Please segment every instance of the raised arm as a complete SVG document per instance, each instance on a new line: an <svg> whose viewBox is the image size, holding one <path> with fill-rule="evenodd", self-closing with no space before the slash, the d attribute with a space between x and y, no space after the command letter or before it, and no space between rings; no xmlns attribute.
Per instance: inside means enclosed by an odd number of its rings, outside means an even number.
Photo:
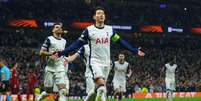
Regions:
<svg viewBox="0 0 201 101"><path fill-rule="evenodd" d="M60 57L61 56L67 56L69 52L71 52L77 49L78 49L84 45L88 43L89 38L88 34L88 30L86 29L85 29L79 38L68 47L64 50L60 52L58 52L58 56Z"/></svg>
<svg viewBox="0 0 201 101"><path fill-rule="evenodd" d="M120 46L130 51L135 54L138 54L139 56L143 56L146 54L140 50L141 49L134 47L136 46L132 46L121 38L118 34L114 32L111 38L112 41L119 44Z"/></svg>

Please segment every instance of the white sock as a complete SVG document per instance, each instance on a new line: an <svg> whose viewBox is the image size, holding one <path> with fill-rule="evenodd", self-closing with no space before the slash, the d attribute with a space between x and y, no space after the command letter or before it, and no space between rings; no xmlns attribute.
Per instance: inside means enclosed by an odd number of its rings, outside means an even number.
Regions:
<svg viewBox="0 0 201 101"><path fill-rule="evenodd" d="M41 95L46 96L49 94L45 91L44 90L41 94Z"/></svg>
<svg viewBox="0 0 201 101"><path fill-rule="evenodd" d="M171 96L173 96L173 92L171 90L170 92L170 101L172 101L173 97Z"/></svg>
<svg viewBox="0 0 201 101"><path fill-rule="evenodd" d="M66 92L67 94L66 89L62 89L60 90L59 91L59 99L57 100L62 101L66 101Z"/></svg>
<svg viewBox="0 0 201 101"><path fill-rule="evenodd" d="M37 101L39 101L44 97L50 95L45 91L44 91L37 97Z"/></svg>
<svg viewBox="0 0 201 101"><path fill-rule="evenodd" d="M103 96L101 98L102 101L106 101L107 97L106 98L106 94L103 94Z"/></svg>
<svg viewBox="0 0 201 101"><path fill-rule="evenodd" d="M97 93L95 101L101 101L99 100L106 101L106 97L102 97L105 95L106 95L106 87L105 86L101 86L97 89ZM98 98L101 97L100 99Z"/></svg>

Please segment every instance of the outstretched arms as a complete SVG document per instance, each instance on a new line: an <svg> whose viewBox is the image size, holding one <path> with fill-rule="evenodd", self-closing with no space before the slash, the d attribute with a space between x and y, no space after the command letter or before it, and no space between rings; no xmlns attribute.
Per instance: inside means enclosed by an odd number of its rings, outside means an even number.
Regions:
<svg viewBox="0 0 201 101"><path fill-rule="evenodd" d="M132 46L124 40L121 38L120 37L118 34L113 34L111 38L112 41L117 43L124 48L130 51L135 54L138 54L139 56L143 56L146 54L139 49L141 48L137 48L133 46Z"/></svg>

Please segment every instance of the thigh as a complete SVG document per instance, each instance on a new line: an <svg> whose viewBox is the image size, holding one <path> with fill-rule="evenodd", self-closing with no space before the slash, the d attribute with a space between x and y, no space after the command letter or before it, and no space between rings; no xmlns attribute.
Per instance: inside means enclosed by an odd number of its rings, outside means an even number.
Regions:
<svg viewBox="0 0 201 101"><path fill-rule="evenodd" d="M95 86L94 81L92 77L87 77L86 80L86 93L88 94L91 90L95 88Z"/></svg>
<svg viewBox="0 0 201 101"><path fill-rule="evenodd" d="M126 92L126 82L123 82L120 86L120 91L122 92Z"/></svg>
<svg viewBox="0 0 201 101"><path fill-rule="evenodd" d="M59 73L55 73L55 84L66 84L66 76L67 76L65 72L57 72Z"/></svg>
<svg viewBox="0 0 201 101"><path fill-rule="evenodd" d="M176 81L172 80L170 86L171 90L173 90L174 92L175 88L175 82Z"/></svg>
<svg viewBox="0 0 201 101"><path fill-rule="evenodd" d="M116 80L113 80L113 84L114 90L118 90L119 91L121 87L120 82Z"/></svg>
<svg viewBox="0 0 201 101"><path fill-rule="evenodd" d="M58 92L60 88L59 85L63 85L65 89L69 90L69 80L66 72L57 72L59 73L55 73L55 80L53 90L54 92Z"/></svg>
<svg viewBox="0 0 201 101"><path fill-rule="evenodd" d="M171 81L169 79L165 79L166 86L166 90L171 90Z"/></svg>
<svg viewBox="0 0 201 101"><path fill-rule="evenodd" d="M106 82L109 75L110 71L110 67L103 67L102 69L104 80L105 78Z"/></svg>
<svg viewBox="0 0 201 101"><path fill-rule="evenodd" d="M47 88L53 87L54 83L54 73L52 72L47 71L45 72L44 81L44 86Z"/></svg>
<svg viewBox="0 0 201 101"><path fill-rule="evenodd" d="M104 75L102 67L103 68L102 66L94 65L89 67L90 69L91 67L92 74L94 79L99 78L104 78Z"/></svg>
<svg viewBox="0 0 201 101"><path fill-rule="evenodd" d="M67 75L66 76L65 81L66 89L70 90L69 89L70 85L69 86L70 82L69 84L69 79Z"/></svg>

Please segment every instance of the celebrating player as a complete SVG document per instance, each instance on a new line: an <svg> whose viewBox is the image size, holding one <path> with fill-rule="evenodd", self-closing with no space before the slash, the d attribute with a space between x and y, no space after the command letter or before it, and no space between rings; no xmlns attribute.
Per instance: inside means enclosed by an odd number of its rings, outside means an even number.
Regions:
<svg viewBox="0 0 201 101"><path fill-rule="evenodd" d="M94 18L95 22L95 24L88 27L84 30L79 39L76 40L76 41L63 51L57 53L55 56L67 56L69 52L73 51L80 48L81 47L86 44L89 44L89 60L88 64L90 69L92 73L95 84L95 90L96 96L95 101L106 101L106 88L104 74L102 70L100 69L105 68L110 68L110 43L111 41L115 42L119 44L123 47L129 50L135 54L142 56L146 55L142 51L137 48L134 48L120 37L113 29L111 26L107 25L105 25L105 11L103 8L99 7L98 6L95 10L93 18ZM94 94L91 94L87 96L90 96Z"/></svg>
<svg viewBox="0 0 201 101"><path fill-rule="evenodd" d="M41 100L44 96L47 96L47 94L52 93L53 93L53 87L57 87L59 91L59 101L64 101L66 100L66 96L68 93L68 88L66 88L66 85L70 85L66 82L67 79L66 68L68 68L64 62L65 61L64 57L61 57L55 60L55 58L53 54L53 52L58 51L64 50L66 45L66 40L61 37L63 32L62 27L59 23L55 23L52 30L53 35L46 38L45 42L44 42L40 51L40 55L47 58L47 64L45 68L45 79L44 81L45 91L41 93L41 94L37 99L37 100Z"/></svg>
<svg viewBox="0 0 201 101"><path fill-rule="evenodd" d="M89 49L89 45L85 45L79 49L76 53L68 57L68 61L70 62L73 61L78 57L79 57L83 58L86 66L85 76L86 78L86 93L89 94L90 90L95 88L95 85L93 81L93 77L90 69L88 65L89 59L89 51L90 53Z"/></svg>
<svg viewBox="0 0 201 101"><path fill-rule="evenodd" d="M67 60L70 62L74 61L77 57L79 57L83 58L86 66L85 76L86 80L86 91L87 95L90 95L92 94L90 93L94 93L94 90L90 90L95 88L94 80L93 82L93 76L91 70L90 70L88 62L89 62L89 51L90 53L89 49L89 45L87 45L89 44L85 45L79 49L76 53L70 56L68 56ZM104 75L105 80L107 80L109 73L111 68L101 68L101 69L104 74L103 77ZM90 97L88 96L88 98L85 99L93 99L93 97L89 98Z"/></svg>
<svg viewBox="0 0 201 101"><path fill-rule="evenodd" d="M121 99L123 95L124 92L125 94L126 90L126 79L127 75L129 78L131 74L131 69L129 68L129 64L126 60L125 62L125 57L124 53L120 53L118 57L118 61L115 61L114 66L114 74L115 72L113 80L113 85L115 92L114 94L115 98L119 99L117 100L121 100Z"/></svg>
<svg viewBox="0 0 201 101"><path fill-rule="evenodd" d="M166 65L165 63L166 73L165 79L166 87L166 101L172 101L173 91L175 91L175 71L177 67L176 61L176 57L174 57L174 59L168 63Z"/></svg>

